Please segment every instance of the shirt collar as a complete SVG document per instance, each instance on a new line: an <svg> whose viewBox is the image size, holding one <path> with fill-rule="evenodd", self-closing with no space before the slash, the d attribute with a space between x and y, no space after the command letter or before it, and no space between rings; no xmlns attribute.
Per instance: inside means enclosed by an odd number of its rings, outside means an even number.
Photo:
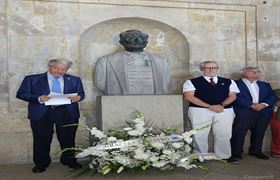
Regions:
<svg viewBox="0 0 280 180"><path fill-rule="evenodd" d="M204 76L202 77L204 78L209 82L210 82L210 78L213 78L213 80L216 84L218 80L218 77L216 76L212 77Z"/></svg>
<svg viewBox="0 0 280 180"><path fill-rule="evenodd" d="M257 82L257 80L255 80L252 82L245 78L242 78L242 81L248 84L258 83Z"/></svg>
<svg viewBox="0 0 280 180"><path fill-rule="evenodd" d="M47 72L47 77L50 79L52 79L56 76L54 76L49 72ZM61 77L57 78L59 79L63 78Z"/></svg>

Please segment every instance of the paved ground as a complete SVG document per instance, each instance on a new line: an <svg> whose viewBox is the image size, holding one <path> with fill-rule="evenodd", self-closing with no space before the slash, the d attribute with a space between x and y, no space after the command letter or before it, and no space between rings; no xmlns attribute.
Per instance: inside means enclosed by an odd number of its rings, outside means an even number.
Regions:
<svg viewBox="0 0 280 180"><path fill-rule="evenodd" d="M229 164L225 166L223 163L217 162L206 162L210 170L211 171L207 172L198 169L194 169L186 171L182 169L177 169L173 171L169 172L162 172L153 170L138 174L128 173L117 174L109 175L104 176L96 174L92 176L88 175L81 177L73 177L73 173L70 172L68 168L58 163L52 163L48 169L44 173L35 174L31 171L33 164L2 165L0 165L0 180L53 180L76 179L91 180L89 179L98 180L143 180L236 180L240 179L245 180L276 180L280 179L280 158L270 158L270 160L260 160L254 157L244 155L244 159L239 162L239 164Z"/></svg>

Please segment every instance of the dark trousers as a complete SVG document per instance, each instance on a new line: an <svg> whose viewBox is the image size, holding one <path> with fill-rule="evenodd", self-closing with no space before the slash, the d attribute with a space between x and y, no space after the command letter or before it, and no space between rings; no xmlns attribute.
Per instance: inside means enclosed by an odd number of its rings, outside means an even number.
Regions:
<svg viewBox="0 0 280 180"><path fill-rule="evenodd" d="M61 150L66 148L70 148L75 147L75 137L77 126L62 127L65 125L79 122L77 121L79 120L71 118L68 112L64 106L54 107L55 108L50 107L49 109L42 119L38 120L30 120L33 137L33 160L36 166L43 167L47 167L51 163L51 159L49 155L51 146L52 139L54 131L54 124L56 130L57 138L60 144ZM74 155L75 151L71 150L70 151L66 151L61 154L60 161L63 164L69 164L77 161Z"/></svg>
<svg viewBox="0 0 280 180"><path fill-rule="evenodd" d="M232 152L233 155L238 155L244 152L243 149L246 134L249 129L251 132L250 142L249 153L255 154L259 154L262 153L262 147L264 135L269 123L269 118L264 117L260 112L254 111L252 110L247 116L243 117L242 118L237 116L234 120L232 132L231 144Z"/></svg>

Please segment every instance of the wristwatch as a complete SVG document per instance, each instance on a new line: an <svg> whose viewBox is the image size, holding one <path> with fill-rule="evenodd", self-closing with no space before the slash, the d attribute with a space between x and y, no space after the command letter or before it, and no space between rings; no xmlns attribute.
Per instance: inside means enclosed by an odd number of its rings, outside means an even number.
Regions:
<svg viewBox="0 0 280 180"><path fill-rule="evenodd" d="M223 101L221 104L223 107L227 106L227 103L226 105Z"/></svg>

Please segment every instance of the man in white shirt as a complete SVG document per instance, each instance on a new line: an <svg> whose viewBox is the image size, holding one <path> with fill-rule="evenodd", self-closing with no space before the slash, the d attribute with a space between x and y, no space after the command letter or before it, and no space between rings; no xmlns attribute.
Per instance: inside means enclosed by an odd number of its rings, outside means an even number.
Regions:
<svg viewBox="0 0 280 180"><path fill-rule="evenodd" d="M263 81L259 81L258 79L262 73L258 67L248 67L243 69L242 70L242 78L236 81L238 87L241 91L237 95L236 101L233 105L236 116L234 120L232 137L231 141L232 153L232 157L235 158L242 159L242 157L244 142L247 132L250 128L251 134L249 151L249 155L254 156L260 159L269 159L268 156L264 155L262 151L262 146L264 135L272 115L272 110L273 104L277 101L277 97L271 87L269 83Z"/></svg>
<svg viewBox="0 0 280 180"><path fill-rule="evenodd" d="M194 153L208 153L208 137L210 129L212 128L213 133L214 137L214 152L217 157L225 160L229 162L236 162L237 160L231 158L231 153L230 140L232 132L231 132L233 120L235 116L231 103L236 99L236 93L239 92L238 88L233 80L228 79L217 76L218 68L218 64L214 61L205 61L200 64L200 69L203 74L204 75L197 78L191 79L186 81L183 86L184 99L190 102L188 113L193 129L200 128L209 123L213 123L211 127L208 127L204 129L194 136L195 143L194 144Z"/></svg>

